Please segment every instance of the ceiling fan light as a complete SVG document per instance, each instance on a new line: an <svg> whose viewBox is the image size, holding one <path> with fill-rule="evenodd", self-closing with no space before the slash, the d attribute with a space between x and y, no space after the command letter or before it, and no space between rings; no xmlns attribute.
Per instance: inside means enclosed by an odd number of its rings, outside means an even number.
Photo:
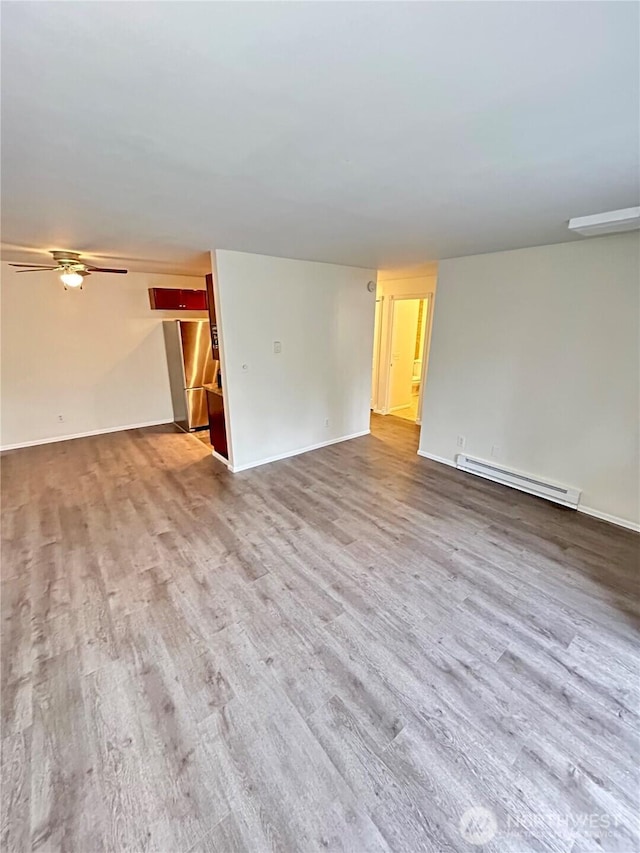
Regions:
<svg viewBox="0 0 640 853"><path fill-rule="evenodd" d="M83 282L83 276L76 272L68 271L64 272L60 275L60 279L65 286L69 288L77 288L81 286Z"/></svg>

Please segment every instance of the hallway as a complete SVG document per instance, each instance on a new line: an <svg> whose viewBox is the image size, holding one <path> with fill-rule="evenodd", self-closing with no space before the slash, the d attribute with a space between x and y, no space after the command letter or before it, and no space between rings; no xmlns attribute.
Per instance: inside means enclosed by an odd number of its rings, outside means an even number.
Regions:
<svg viewBox="0 0 640 853"><path fill-rule="evenodd" d="M414 395L411 400L411 404L406 408L400 409L389 414L392 416L415 423L418 416L418 396Z"/></svg>

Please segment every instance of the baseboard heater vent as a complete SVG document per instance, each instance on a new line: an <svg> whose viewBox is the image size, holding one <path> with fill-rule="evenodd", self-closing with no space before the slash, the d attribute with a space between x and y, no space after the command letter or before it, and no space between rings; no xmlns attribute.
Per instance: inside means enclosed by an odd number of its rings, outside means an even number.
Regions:
<svg viewBox="0 0 640 853"><path fill-rule="evenodd" d="M568 507L577 508L581 494L580 490L541 480L533 476L515 471L481 460L475 459L459 453L456 457L456 468L511 487Z"/></svg>

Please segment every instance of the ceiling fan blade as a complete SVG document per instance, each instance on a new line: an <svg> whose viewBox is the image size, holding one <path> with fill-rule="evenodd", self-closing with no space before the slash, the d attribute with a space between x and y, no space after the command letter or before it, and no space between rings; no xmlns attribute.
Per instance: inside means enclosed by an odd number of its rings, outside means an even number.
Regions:
<svg viewBox="0 0 640 853"><path fill-rule="evenodd" d="M33 267L35 268L21 269L16 270L17 274L30 272L41 271L45 271L56 270L56 267L41 267L43 268Z"/></svg>
<svg viewBox="0 0 640 853"><path fill-rule="evenodd" d="M55 269L58 267L54 266L40 266L31 264L13 263L9 263L10 266L17 267L21 267L30 269L34 270Z"/></svg>
<svg viewBox="0 0 640 853"><path fill-rule="evenodd" d="M86 269L93 272L116 273L121 274L125 274L129 271L125 269L101 268L89 265L86 265Z"/></svg>

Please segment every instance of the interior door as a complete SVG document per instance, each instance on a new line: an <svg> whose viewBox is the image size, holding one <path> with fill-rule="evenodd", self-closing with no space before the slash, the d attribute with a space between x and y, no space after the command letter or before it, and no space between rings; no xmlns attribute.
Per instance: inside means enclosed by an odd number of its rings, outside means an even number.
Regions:
<svg viewBox="0 0 640 853"><path fill-rule="evenodd" d="M390 380L389 399L389 410L394 411L411 405L412 399L412 381L415 353L418 318L420 299L396 299L394 303L391 342Z"/></svg>

